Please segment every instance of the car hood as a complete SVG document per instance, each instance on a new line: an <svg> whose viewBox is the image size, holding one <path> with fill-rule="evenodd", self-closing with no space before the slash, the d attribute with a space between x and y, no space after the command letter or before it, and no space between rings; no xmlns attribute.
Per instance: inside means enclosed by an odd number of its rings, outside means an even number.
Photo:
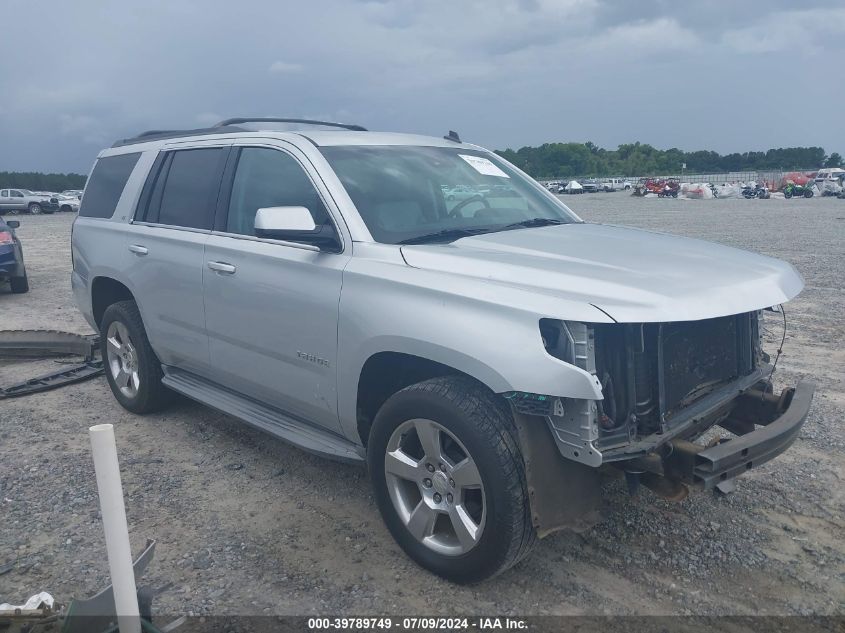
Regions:
<svg viewBox="0 0 845 633"><path fill-rule="evenodd" d="M500 232L463 238L449 244L402 246L402 252L407 264L413 267L472 277L489 282L526 288L595 306L618 322L654 322L696 320L746 312L780 304L794 297L803 287L803 279L791 265L776 259L705 241L610 225L579 223Z"/></svg>

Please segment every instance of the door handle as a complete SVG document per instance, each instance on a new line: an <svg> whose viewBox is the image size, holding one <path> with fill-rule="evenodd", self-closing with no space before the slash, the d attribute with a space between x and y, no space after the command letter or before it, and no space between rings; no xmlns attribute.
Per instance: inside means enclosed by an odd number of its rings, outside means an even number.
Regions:
<svg viewBox="0 0 845 633"><path fill-rule="evenodd" d="M129 251L138 255L143 256L148 254L148 249L144 246L136 244L133 244L128 247Z"/></svg>
<svg viewBox="0 0 845 633"><path fill-rule="evenodd" d="M220 274L226 274L230 275L236 273L236 266L223 262L211 261L207 263L208 268Z"/></svg>

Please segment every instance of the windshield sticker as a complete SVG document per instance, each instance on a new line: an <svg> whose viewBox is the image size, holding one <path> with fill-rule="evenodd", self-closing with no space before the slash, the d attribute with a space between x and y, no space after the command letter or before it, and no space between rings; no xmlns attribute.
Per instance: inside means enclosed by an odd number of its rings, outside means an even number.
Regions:
<svg viewBox="0 0 845 633"><path fill-rule="evenodd" d="M460 157L481 174L486 175L506 178L510 177L497 166L487 158L459 154Z"/></svg>

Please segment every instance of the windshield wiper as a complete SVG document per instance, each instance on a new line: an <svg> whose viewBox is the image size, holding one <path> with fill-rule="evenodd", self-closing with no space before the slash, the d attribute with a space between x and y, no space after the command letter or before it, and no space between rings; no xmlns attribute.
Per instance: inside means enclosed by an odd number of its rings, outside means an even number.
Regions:
<svg viewBox="0 0 845 633"><path fill-rule="evenodd" d="M489 232L492 229L485 227L477 227L475 228L453 228L445 229L435 232L416 236L399 241L398 244L408 245L413 244L422 244L430 242L445 241L453 241L463 237Z"/></svg>
<svg viewBox="0 0 845 633"><path fill-rule="evenodd" d="M505 230L523 228L530 228L564 224L564 220L552 218L546 218L534 217L536 218L527 219L522 221L509 224L502 227L498 230Z"/></svg>

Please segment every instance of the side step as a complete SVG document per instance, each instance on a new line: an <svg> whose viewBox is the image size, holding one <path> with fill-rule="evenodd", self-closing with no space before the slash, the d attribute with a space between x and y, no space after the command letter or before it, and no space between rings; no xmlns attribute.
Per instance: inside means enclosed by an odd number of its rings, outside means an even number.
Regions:
<svg viewBox="0 0 845 633"><path fill-rule="evenodd" d="M195 375L169 366L163 366L164 374L162 382L169 388L203 404L235 417L253 426L304 450L325 457L341 461L359 464L364 463L364 449L338 435L298 420L278 410L236 393Z"/></svg>

